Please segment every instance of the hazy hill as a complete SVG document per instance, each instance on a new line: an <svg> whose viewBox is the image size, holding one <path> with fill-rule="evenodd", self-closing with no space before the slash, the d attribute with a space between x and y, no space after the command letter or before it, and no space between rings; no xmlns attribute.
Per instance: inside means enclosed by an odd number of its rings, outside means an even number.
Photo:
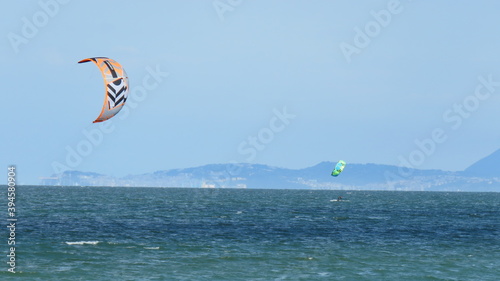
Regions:
<svg viewBox="0 0 500 281"><path fill-rule="evenodd" d="M464 174L470 176L485 177L500 178L500 149L499 149L488 156L478 161L469 167L464 171Z"/></svg>
<svg viewBox="0 0 500 281"><path fill-rule="evenodd" d="M41 182L46 185L118 186L171 187L236 188L313 189L344 189L367 190L413 190L436 191L500 191L500 177L482 176L468 172L452 172L437 170L427 170L411 169L388 165L368 164L348 164L342 174L337 177L329 176L336 163L330 162L322 162L314 166L302 169L289 169L258 164L213 164L190 168L166 170L137 175L130 175L119 178L111 177L106 175L76 171L69 171L53 176L50 181ZM496 175L490 168L490 174Z"/></svg>

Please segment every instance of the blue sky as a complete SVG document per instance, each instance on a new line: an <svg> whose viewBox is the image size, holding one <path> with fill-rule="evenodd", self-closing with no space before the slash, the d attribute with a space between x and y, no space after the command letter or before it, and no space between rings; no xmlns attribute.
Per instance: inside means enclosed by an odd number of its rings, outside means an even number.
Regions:
<svg viewBox="0 0 500 281"><path fill-rule="evenodd" d="M215 163L244 162L259 163L288 168L304 168L321 162L342 159L349 163L378 163L426 169L462 170L500 147L500 60L500 2L496 1L271 1L267 0L145 1L97 1L41 0L37 1L11 1L4 3L0 13L2 96L0 126L2 130L0 157L3 166L17 165L19 183L36 184L40 178L65 169L89 171L118 176ZM80 59L105 55L121 63L128 73L131 91L127 107L114 118L101 124L92 123L100 111L104 90L98 68L91 64L77 64ZM0 181L6 181L7 168L0 176Z"/></svg>

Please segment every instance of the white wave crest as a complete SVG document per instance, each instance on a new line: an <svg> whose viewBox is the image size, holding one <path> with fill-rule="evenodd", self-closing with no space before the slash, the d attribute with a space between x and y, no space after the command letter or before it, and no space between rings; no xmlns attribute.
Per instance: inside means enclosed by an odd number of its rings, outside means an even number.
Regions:
<svg viewBox="0 0 500 281"><path fill-rule="evenodd" d="M96 245L100 242L98 241L78 241L76 242L65 242L66 244L71 245Z"/></svg>

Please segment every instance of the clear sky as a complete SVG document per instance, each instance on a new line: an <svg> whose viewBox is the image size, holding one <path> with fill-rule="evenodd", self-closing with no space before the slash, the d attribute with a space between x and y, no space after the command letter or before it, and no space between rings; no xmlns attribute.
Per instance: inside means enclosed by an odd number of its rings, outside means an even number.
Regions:
<svg viewBox="0 0 500 281"><path fill-rule="evenodd" d="M241 162L258 163L288 168L304 168L325 161L344 160L349 163L373 163L407 166L424 169L461 170L500 148L500 22L498 1L421 1L417 0L317 1L232 0L100 1L38 0L34 1L4 1L0 10L1 116L0 161L6 172L0 172L0 181L5 182L8 165L16 164L19 183L38 184L40 178L66 169L96 172L116 176L217 163ZM91 123L99 113L104 93L101 76L95 64L77 64L82 58L105 56L120 62L128 73L131 91L126 108L111 120L98 124Z"/></svg>

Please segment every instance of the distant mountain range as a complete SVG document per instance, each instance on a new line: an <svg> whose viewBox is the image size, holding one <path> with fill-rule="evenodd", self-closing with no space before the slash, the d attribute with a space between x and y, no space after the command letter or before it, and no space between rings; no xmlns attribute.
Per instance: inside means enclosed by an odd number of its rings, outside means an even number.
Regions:
<svg viewBox="0 0 500 281"><path fill-rule="evenodd" d="M500 192L500 150L497 151L475 163L462 172L453 172L438 170L420 170L388 165L370 164L356 164L348 163L344 171L337 177L329 176L335 165L335 162L322 162L314 166L302 169L289 169L257 164L242 163L238 164L213 164L190 168L159 171L151 173L136 175L130 175L118 178L96 173L76 171L67 171L61 174L42 179L41 185L96 186L170 187L234 188L313 189L367 190L470 191L493 191Z"/></svg>

